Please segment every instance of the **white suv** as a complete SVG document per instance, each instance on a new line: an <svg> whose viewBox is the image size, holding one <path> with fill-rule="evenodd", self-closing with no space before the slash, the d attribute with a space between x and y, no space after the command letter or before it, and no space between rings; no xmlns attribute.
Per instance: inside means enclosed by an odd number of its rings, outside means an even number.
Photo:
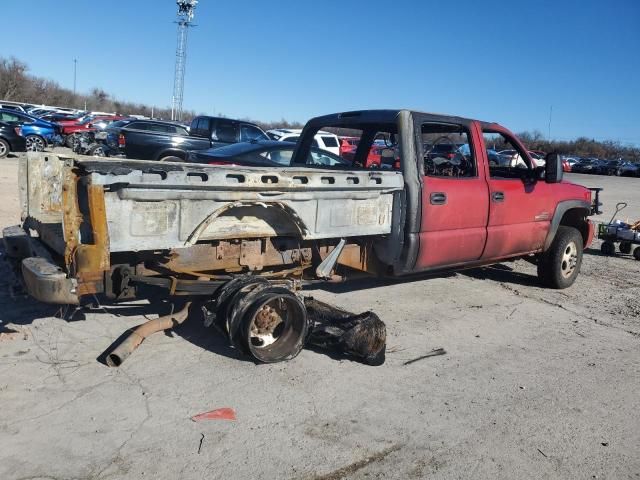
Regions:
<svg viewBox="0 0 640 480"><path fill-rule="evenodd" d="M336 155L340 155L339 140L336 134L324 131L319 131L314 137L313 146L330 152ZM302 129L273 129L266 132L269 137L273 140L291 142L296 143L299 139Z"/></svg>

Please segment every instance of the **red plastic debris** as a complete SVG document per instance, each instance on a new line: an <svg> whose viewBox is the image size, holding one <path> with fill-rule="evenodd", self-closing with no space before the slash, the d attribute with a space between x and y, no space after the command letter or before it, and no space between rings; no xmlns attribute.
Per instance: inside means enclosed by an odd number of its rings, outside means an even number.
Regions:
<svg viewBox="0 0 640 480"><path fill-rule="evenodd" d="M211 411L202 413L191 417L192 421L211 420L227 420L236 421L236 414L234 408L220 408Z"/></svg>

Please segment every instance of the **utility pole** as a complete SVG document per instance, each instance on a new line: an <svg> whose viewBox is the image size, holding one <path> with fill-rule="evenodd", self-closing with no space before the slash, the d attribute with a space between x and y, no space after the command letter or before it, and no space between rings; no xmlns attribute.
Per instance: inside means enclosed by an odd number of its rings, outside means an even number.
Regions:
<svg viewBox="0 0 640 480"><path fill-rule="evenodd" d="M176 0L178 7L177 19L178 29L175 70L174 75L174 86L172 100L172 105L171 120L182 120L182 111L184 88L184 81L186 66L187 44L187 36L189 27L195 26L192 23L194 16L195 10L198 0Z"/></svg>
<svg viewBox="0 0 640 480"><path fill-rule="evenodd" d="M549 117L548 132L548 140L551 141L551 131L552 115L552 111L553 107L551 104L550 109Z"/></svg>

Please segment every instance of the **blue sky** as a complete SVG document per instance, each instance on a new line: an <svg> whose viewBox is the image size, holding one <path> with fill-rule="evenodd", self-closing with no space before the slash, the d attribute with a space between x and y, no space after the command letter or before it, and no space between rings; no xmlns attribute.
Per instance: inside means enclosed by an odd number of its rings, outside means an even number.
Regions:
<svg viewBox="0 0 640 480"><path fill-rule="evenodd" d="M538 129L547 136L550 108L553 104L551 137L565 139L583 136L640 144L640 0L475 1L409 0L324 0L320 2L284 0L230 2L201 0L196 11L196 27L190 31L184 106L199 112L266 120L286 119L304 121L313 116L345 110L373 108L407 108L465 116L499 122L515 131ZM73 82L73 58L78 57L78 91L99 87L119 98L168 107L172 91L176 33L174 0L24 0L13 2L2 0L2 16L6 19L31 19L3 23L0 56L14 56L28 63L32 74L48 77L71 89Z"/></svg>

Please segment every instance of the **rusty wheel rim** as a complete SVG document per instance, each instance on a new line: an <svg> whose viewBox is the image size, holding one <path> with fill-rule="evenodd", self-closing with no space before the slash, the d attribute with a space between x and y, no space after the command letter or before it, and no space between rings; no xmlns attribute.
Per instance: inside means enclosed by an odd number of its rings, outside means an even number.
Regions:
<svg viewBox="0 0 640 480"><path fill-rule="evenodd" d="M266 348L273 344L280 338L286 327L289 320L287 305L283 299L273 299L262 305L257 311L252 320L250 331L250 343L255 348Z"/></svg>

